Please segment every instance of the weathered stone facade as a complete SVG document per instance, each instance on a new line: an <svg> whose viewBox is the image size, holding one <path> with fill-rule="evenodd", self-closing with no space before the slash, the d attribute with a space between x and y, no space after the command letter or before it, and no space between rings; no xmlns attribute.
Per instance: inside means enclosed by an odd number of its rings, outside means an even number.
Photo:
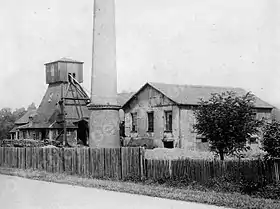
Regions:
<svg viewBox="0 0 280 209"><path fill-rule="evenodd" d="M127 142L131 137L136 139L141 138L152 138L154 143L154 147L163 147L163 143L162 140L164 139L167 141L176 141L178 144L179 132L179 121L178 114L179 110L178 106L168 98L151 88L147 88L137 96L127 108L124 108L125 116L125 135L128 137ZM164 111L171 111L176 114L172 114L172 132L165 132L164 127ZM154 131L152 132L147 131L148 127L148 119L147 112L151 111L155 112L154 113ZM137 131L131 131L132 117L131 113L137 113Z"/></svg>
<svg viewBox="0 0 280 209"><path fill-rule="evenodd" d="M125 113L125 125L126 145L132 140L139 141L142 139L152 139L154 147L165 147L165 142L173 142L173 148L179 148L204 151L208 150L209 146L208 142L203 139L202 137L198 136L193 127L195 122L194 109L197 105L178 104L156 89L149 85L148 85L136 94L123 108ZM271 108L256 108L256 116L258 119L265 118L271 120ZM166 131L166 123L165 112L167 111L172 111L172 131ZM153 126L153 130L152 132L148 130L148 112L153 112L154 117ZM134 113L137 113L137 121L136 130L132 132L132 118Z"/></svg>

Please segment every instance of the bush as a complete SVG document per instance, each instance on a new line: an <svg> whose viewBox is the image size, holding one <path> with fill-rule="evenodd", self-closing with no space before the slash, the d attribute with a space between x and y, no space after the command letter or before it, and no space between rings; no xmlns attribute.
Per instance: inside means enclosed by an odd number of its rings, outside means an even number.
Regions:
<svg viewBox="0 0 280 209"><path fill-rule="evenodd" d="M206 187L209 189L211 189L218 192L240 192L240 184L224 176L222 176L218 178L213 178L209 180L206 184Z"/></svg>
<svg viewBox="0 0 280 209"><path fill-rule="evenodd" d="M260 189L254 194L254 196L268 199L275 199L279 200L280 198L280 183L276 184L271 184L267 185L264 187Z"/></svg>
<svg viewBox="0 0 280 209"><path fill-rule="evenodd" d="M125 141L124 146L127 147L146 147L147 149L151 149L155 148L153 141L153 139L147 138L126 138Z"/></svg>
<svg viewBox="0 0 280 209"><path fill-rule="evenodd" d="M280 123L277 121L273 120L271 123L267 123L264 128L263 139L263 150L267 152L269 157L280 157Z"/></svg>
<svg viewBox="0 0 280 209"><path fill-rule="evenodd" d="M7 139L3 140L3 141L1 146L4 147L42 147L48 145L50 144L48 142L40 141L32 139L20 139L14 140L10 139Z"/></svg>
<svg viewBox="0 0 280 209"><path fill-rule="evenodd" d="M265 185L261 182L256 182L252 180L250 180L242 179L240 183L240 191L241 193L251 195L255 194L255 193L260 191L264 186Z"/></svg>

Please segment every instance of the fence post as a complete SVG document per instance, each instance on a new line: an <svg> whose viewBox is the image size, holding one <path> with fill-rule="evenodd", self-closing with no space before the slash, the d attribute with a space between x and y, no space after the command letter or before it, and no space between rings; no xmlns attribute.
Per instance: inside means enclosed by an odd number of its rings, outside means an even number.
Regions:
<svg viewBox="0 0 280 209"><path fill-rule="evenodd" d="M172 160L168 160L169 172L170 178L172 178Z"/></svg>
<svg viewBox="0 0 280 209"><path fill-rule="evenodd" d="M0 147L0 166L3 166L3 159L4 161L3 156L3 147Z"/></svg>
<svg viewBox="0 0 280 209"><path fill-rule="evenodd" d="M276 183L280 182L279 181L279 166L277 165L279 165L277 161L278 160L280 159L276 158L273 160L274 166L275 180Z"/></svg>
<svg viewBox="0 0 280 209"><path fill-rule="evenodd" d="M144 180L144 171L145 167L144 169L145 164L144 166L145 162L144 164L145 156L145 152L144 148L138 148L140 149L139 152L139 156L140 160L139 158L140 162L140 176L141 174L140 179L143 180Z"/></svg>

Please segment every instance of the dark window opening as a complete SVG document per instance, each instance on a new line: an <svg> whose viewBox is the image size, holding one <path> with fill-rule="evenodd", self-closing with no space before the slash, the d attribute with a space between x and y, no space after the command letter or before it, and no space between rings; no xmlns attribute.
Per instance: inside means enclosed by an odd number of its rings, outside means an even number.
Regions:
<svg viewBox="0 0 280 209"><path fill-rule="evenodd" d="M168 149L174 148L174 144L173 141L167 141L163 142L164 144L164 148L170 148Z"/></svg>
<svg viewBox="0 0 280 209"><path fill-rule="evenodd" d="M123 120L120 124L120 137L125 137L125 123Z"/></svg>
<svg viewBox="0 0 280 209"><path fill-rule="evenodd" d="M84 146L88 146L89 130L88 122L84 120L82 120L78 122L78 128L77 133L78 143L84 145Z"/></svg>
<svg viewBox="0 0 280 209"><path fill-rule="evenodd" d="M148 132L154 132L154 113L152 112L148 112Z"/></svg>
<svg viewBox="0 0 280 209"><path fill-rule="evenodd" d="M47 139L46 138L46 130L44 128L41 132L41 140Z"/></svg>
<svg viewBox="0 0 280 209"><path fill-rule="evenodd" d="M165 111L165 132L172 132L172 111Z"/></svg>
<svg viewBox="0 0 280 209"><path fill-rule="evenodd" d="M75 79L76 78L76 74L74 72L73 74L73 78Z"/></svg>
<svg viewBox="0 0 280 209"><path fill-rule="evenodd" d="M208 141L209 140L205 137L199 134L199 135L196 136L196 139L198 143L207 143Z"/></svg>
<svg viewBox="0 0 280 209"><path fill-rule="evenodd" d="M207 138L203 137L201 139L202 144L203 143L207 143L208 142Z"/></svg>
<svg viewBox="0 0 280 209"><path fill-rule="evenodd" d="M133 113L131 114L132 120L132 132L137 132L137 113Z"/></svg>

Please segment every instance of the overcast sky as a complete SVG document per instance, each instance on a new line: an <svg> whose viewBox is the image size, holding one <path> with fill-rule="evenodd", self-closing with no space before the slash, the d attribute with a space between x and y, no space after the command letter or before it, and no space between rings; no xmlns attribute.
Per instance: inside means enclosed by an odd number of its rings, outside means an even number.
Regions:
<svg viewBox="0 0 280 209"><path fill-rule="evenodd" d="M271 104L280 106L280 33L280 0L116 0L116 21L118 84L118 91L136 91L147 81L170 83L242 87L258 96ZM0 0L0 108L5 107L19 108L26 107L33 102L38 106L46 90L44 63L63 57L84 61L84 87L90 91L90 85L92 37L92 0Z"/></svg>

